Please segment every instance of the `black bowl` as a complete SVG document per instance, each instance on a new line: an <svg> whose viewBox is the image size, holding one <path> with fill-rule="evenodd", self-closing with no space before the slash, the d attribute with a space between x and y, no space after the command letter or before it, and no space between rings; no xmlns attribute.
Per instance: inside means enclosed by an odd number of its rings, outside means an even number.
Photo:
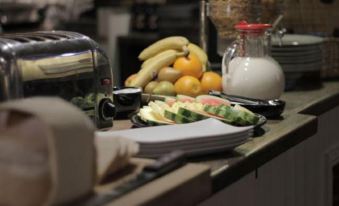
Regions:
<svg viewBox="0 0 339 206"><path fill-rule="evenodd" d="M141 95L142 91L140 88L128 87L114 87L113 92L113 101L116 108L116 114L115 119L121 119L130 118L131 115L139 111L141 104Z"/></svg>

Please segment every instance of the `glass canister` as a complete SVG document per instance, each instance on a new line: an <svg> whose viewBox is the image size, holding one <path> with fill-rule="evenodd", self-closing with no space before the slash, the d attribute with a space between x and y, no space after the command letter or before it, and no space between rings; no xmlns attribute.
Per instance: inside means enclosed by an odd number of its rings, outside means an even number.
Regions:
<svg viewBox="0 0 339 206"><path fill-rule="evenodd" d="M269 24L250 24L244 21L235 25L235 29L237 30L238 34L237 40L231 44L223 55L222 64L223 92L227 94L259 99L278 99L281 95L284 89L284 74L279 64L274 59L269 56L270 34L266 31L272 26Z"/></svg>
<svg viewBox="0 0 339 206"><path fill-rule="evenodd" d="M242 20L248 20L250 13L250 0L209 0L208 5L208 10L207 8L208 13L207 15L210 19L216 28L217 32L218 42L217 48L217 52L221 57L225 50L230 43L235 40L237 34L236 33L233 28L235 24Z"/></svg>
<svg viewBox="0 0 339 206"><path fill-rule="evenodd" d="M221 57L225 50L230 44L230 43L236 39L237 33L234 29L235 24L243 20L254 23L255 22L269 22L271 23L275 21L279 15L283 13L284 0L209 0L207 4L207 15L211 21L216 28L217 32L218 41L217 48L217 52Z"/></svg>

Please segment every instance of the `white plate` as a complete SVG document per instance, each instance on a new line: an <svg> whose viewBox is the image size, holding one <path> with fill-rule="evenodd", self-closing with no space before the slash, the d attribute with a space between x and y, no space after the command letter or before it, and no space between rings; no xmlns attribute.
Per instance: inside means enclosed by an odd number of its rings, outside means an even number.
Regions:
<svg viewBox="0 0 339 206"><path fill-rule="evenodd" d="M240 133L236 135L213 136L211 136L207 138L194 139L182 140L171 141L165 142L156 143L152 142L152 143L139 142L139 145L146 148L168 147L175 146L179 144L185 145L187 144L191 145L192 144L203 144L211 142L224 142L238 140L250 137L254 134L253 133L252 131L248 133Z"/></svg>
<svg viewBox="0 0 339 206"><path fill-rule="evenodd" d="M173 142L175 143L161 144L139 144L141 148L145 149L146 150L156 150L166 148L176 148L177 146L184 147L208 146L213 145L218 145L231 143L239 141L242 141L249 138L247 135L243 135L236 138L229 139L227 138L216 140L209 139L206 141L199 141L185 142L179 143Z"/></svg>
<svg viewBox="0 0 339 206"><path fill-rule="evenodd" d="M218 152L227 151L233 149L238 146L246 142L248 140L245 140L245 141L237 143L234 143L232 146L231 144L227 145L220 145L215 147L203 148L199 148L188 150L184 150L185 154L188 156L192 156L206 154ZM156 153L155 152L145 153L140 152L137 156L147 158L157 158L169 152L165 151L164 152Z"/></svg>
<svg viewBox="0 0 339 206"><path fill-rule="evenodd" d="M217 143L212 144L212 143L208 145L204 144L200 145L190 145L192 146L186 145L177 145L176 147L158 148L150 149L146 149L142 147L140 147L140 153L158 153L169 152L175 150L181 150L185 151L187 150L206 149L213 148L221 146L232 146L236 144L241 144L247 140L248 139L241 139L243 140L232 141L234 142L223 143L215 144Z"/></svg>
<svg viewBox="0 0 339 206"><path fill-rule="evenodd" d="M129 138L137 142L142 143L158 143L173 142L183 140L196 139L216 137L221 137L225 135L231 135L235 134L244 133L244 135L249 135L249 131L253 128L253 126L243 127L237 127L225 124L216 119L208 118L210 119L203 120L196 122L184 124L172 125L131 129L127 130L113 131L97 132L97 135L104 136L119 136Z"/></svg>
<svg viewBox="0 0 339 206"><path fill-rule="evenodd" d="M282 45L285 46L299 46L310 45L319 44L323 43L324 39L320 37L311 35L305 35L291 34L287 34L283 36L282 41ZM272 40L272 45L279 45L279 40L277 37L273 37Z"/></svg>

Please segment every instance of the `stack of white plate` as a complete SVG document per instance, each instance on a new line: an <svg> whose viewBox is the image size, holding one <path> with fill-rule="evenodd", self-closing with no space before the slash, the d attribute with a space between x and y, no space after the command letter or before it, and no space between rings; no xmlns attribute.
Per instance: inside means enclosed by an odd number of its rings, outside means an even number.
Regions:
<svg viewBox="0 0 339 206"><path fill-rule="evenodd" d="M208 153L224 151L232 149L248 140L253 134L253 126L243 127L237 127L226 124L214 119L208 119L192 123L163 126L151 127L117 131L98 132L97 135L103 136L117 136L129 138L139 143L139 157L155 158L175 150L180 150L184 151L186 155L191 156L204 154Z"/></svg>
<svg viewBox="0 0 339 206"><path fill-rule="evenodd" d="M272 43L271 51L271 55L275 60L279 62L285 74L286 80L286 90L294 86L298 83L297 81L305 76L310 76L310 74L315 74L320 78L320 73L322 65L322 48L323 38L315 36L307 35L296 35L288 34L283 37L281 41L277 38L273 38Z"/></svg>

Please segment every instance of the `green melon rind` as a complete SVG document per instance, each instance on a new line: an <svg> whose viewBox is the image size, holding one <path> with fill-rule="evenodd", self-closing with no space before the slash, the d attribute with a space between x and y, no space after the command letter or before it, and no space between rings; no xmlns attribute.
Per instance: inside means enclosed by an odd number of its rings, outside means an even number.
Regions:
<svg viewBox="0 0 339 206"><path fill-rule="evenodd" d="M224 105L219 105L221 106L206 106L204 107L204 111L224 118L226 123L230 123L235 125L239 125L243 126L248 125L254 125L258 122L259 118L255 115L253 115L247 112L239 110L235 110L233 107Z"/></svg>
<svg viewBox="0 0 339 206"><path fill-rule="evenodd" d="M217 111L217 115L222 116L226 119L233 121L231 122L237 125L248 125L249 123L246 118L246 115L242 112L237 111L239 110L233 110L235 109L230 106L219 106Z"/></svg>
<svg viewBox="0 0 339 206"><path fill-rule="evenodd" d="M197 121L205 119L209 118L208 117L202 114L200 114L196 112L186 108L180 107L178 111L178 115L179 114L193 121Z"/></svg>
<svg viewBox="0 0 339 206"><path fill-rule="evenodd" d="M209 105L205 105L204 107L204 111L212 114L215 115L217 114L218 107L216 106Z"/></svg>
<svg viewBox="0 0 339 206"><path fill-rule="evenodd" d="M219 113L219 106L205 105L204 107L204 111L210 114L223 118L223 122L227 123L232 124L234 123L233 119L229 117L221 116L217 113Z"/></svg>
<svg viewBox="0 0 339 206"><path fill-rule="evenodd" d="M194 122L194 121L183 116L179 114L174 113L167 110L165 110L164 115L167 118L175 122L176 123L181 124Z"/></svg>
<svg viewBox="0 0 339 206"><path fill-rule="evenodd" d="M171 125L169 124L161 123L154 121L150 120L146 120L142 119L148 126L156 126L167 125Z"/></svg>
<svg viewBox="0 0 339 206"><path fill-rule="evenodd" d="M259 120L259 117L249 110L239 105L235 105L234 108L235 110L241 112L239 113L244 113L244 115L247 121L251 124L257 124Z"/></svg>

